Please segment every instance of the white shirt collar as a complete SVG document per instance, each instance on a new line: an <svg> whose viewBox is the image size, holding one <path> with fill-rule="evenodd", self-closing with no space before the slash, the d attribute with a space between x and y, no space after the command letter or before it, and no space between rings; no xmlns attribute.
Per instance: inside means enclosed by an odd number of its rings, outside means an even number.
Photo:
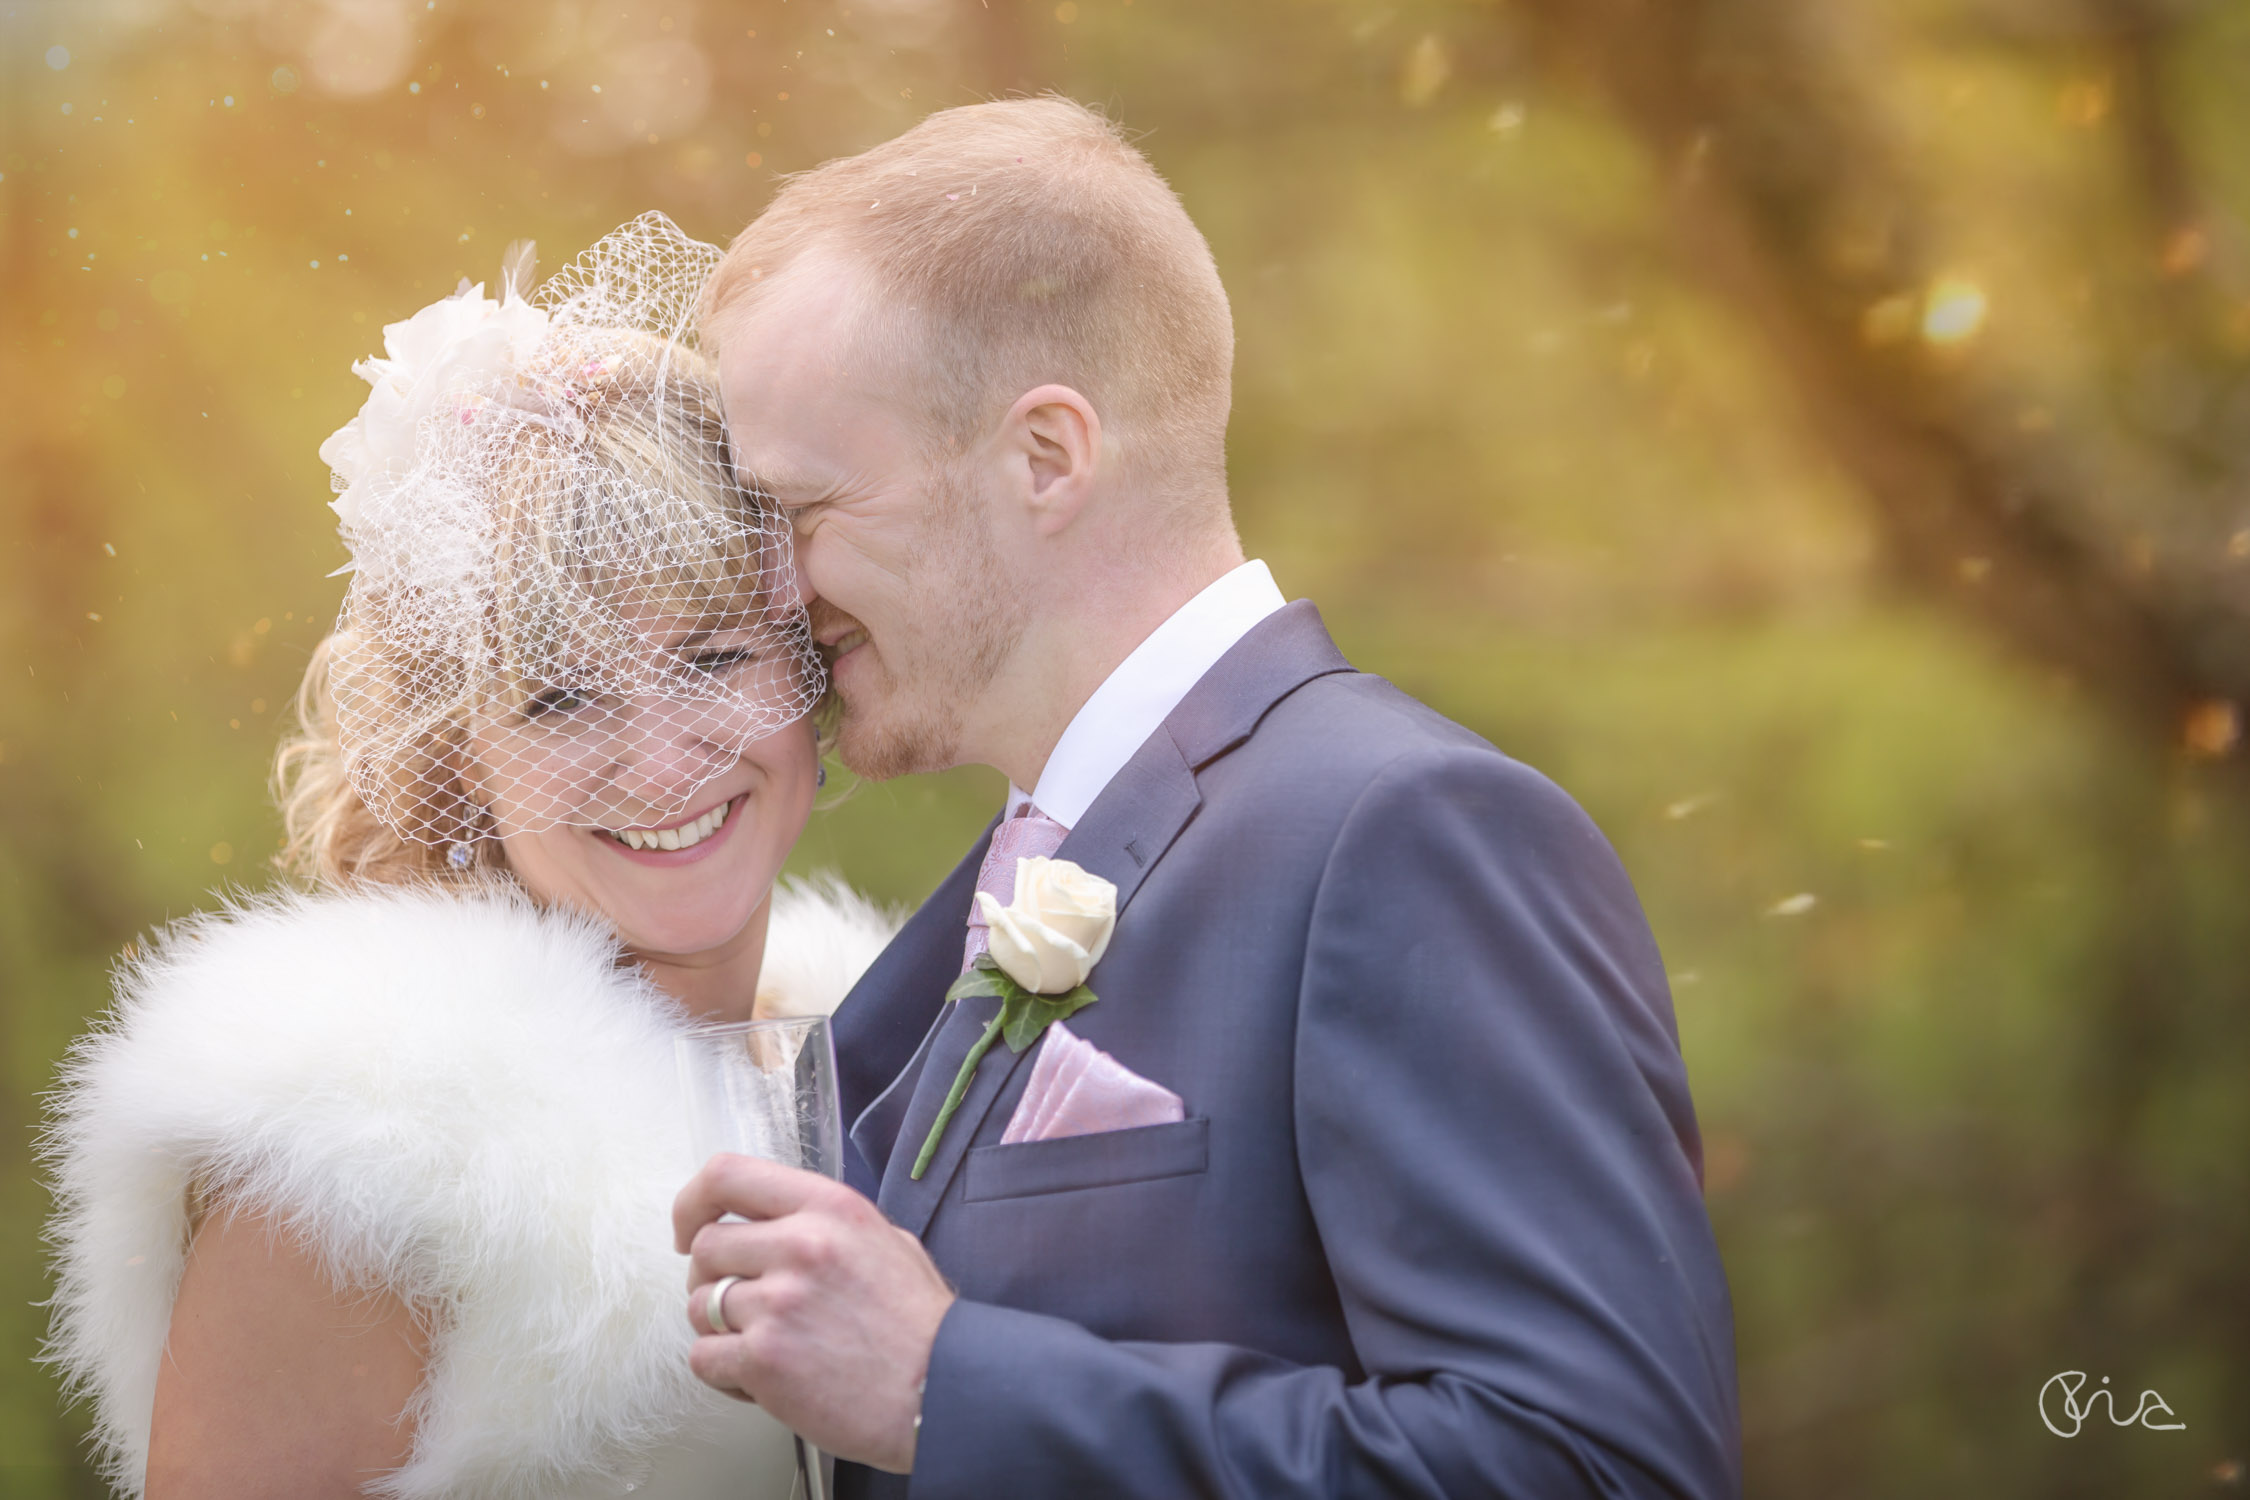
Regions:
<svg viewBox="0 0 2250 1500"><path fill-rule="evenodd" d="M1090 696L1061 735L1029 800L1066 828L1075 826L1102 790L1212 666L1258 624L1286 603L1265 562L1251 559L1214 581L1155 629ZM1005 809L1012 814L1027 796L1011 783Z"/></svg>

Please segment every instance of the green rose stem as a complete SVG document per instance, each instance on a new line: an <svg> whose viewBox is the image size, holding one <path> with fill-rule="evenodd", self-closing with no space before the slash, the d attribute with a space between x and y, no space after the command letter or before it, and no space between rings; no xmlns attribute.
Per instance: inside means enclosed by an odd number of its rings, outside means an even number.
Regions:
<svg viewBox="0 0 2250 1500"><path fill-rule="evenodd" d="M909 1175L920 1181L933 1158L945 1130L964 1097L979 1064L996 1039L1004 1036L1012 1052L1019 1055L1031 1046L1050 1024L1068 1017L1098 999L1084 984L1056 997L1040 995L1026 989L1001 971L989 953L980 955L973 968L951 987L946 997L949 1004L973 996L996 995L1003 1001L1000 1009L964 1059Z"/></svg>
<svg viewBox="0 0 2250 1500"><path fill-rule="evenodd" d="M914 1181L922 1178L939 1145L943 1132L963 1099L977 1067L995 1040L1000 1036L1008 1016L1008 1007L1004 1004L967 1055L920 1150L910 1175Z"/></svg>

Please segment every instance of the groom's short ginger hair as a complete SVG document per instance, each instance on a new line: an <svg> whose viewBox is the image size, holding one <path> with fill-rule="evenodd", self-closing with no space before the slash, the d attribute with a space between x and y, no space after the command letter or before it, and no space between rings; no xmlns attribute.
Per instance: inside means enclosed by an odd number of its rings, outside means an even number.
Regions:
<svg viewBox="0 0 2250 1500"><path fill-rule="evenodd" d="M733 243L704 291L707 335L723 347L728 320L807 251L839 254L870 280L896 322L875 325L905 352L942 436L966 440L985 430L1026 390L1053 381L1086 394L1122 443L1127 463L1165 488L1224 492L1224 433L1230 401L1233 332L1229 307L1210 249L1171 189L1115 123L1071 100L1050 96L948 108L887 143L795 176Z"/></svg>

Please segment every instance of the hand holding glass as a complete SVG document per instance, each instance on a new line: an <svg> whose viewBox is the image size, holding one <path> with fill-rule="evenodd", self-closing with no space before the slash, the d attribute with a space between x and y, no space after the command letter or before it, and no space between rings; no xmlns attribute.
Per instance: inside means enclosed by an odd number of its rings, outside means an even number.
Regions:
<svg viewBox="0 0 2250 1500"><path fill-rule="evenodd" d="M697 1026L676 1039L676 1053L697 1165L722 1152L751 1156L838 1179L842 1174L842 1127L833 1048L828 1018L816 1016ZM826 1464L816 1447L797 1439L800 1476L808 1500L828 1500Z"/></svg>

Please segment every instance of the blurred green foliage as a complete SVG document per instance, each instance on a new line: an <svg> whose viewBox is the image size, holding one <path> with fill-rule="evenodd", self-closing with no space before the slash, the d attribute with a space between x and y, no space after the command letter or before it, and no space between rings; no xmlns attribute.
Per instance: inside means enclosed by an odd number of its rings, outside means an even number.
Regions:
<svg viewBox="0 0 2250 1500"><path fill-rule="evenodd" d="M2250 1454L2250 921L2238 716L2205 703L2182 744L2129 697L1968 604L1990 560L1960 557L1957 598L1900 566L1868 457L1799 408L1806 367L1752 281L1717 290L1673 208L1687 165L1663 158L1587 56L1545 46L1538 4L977 0L371 0L358 6L269 0L23 0L0 10L0 394L0 1108L0 1495L95 1495L72 1413L32 1361L44 1319L33 1132L60 1051L105 1003L107 963L136 932L271 877L266 771L278 720L340 594L320 439L354 411L380 330L535 236L549 265L648 207L722 241L760 208L778 174L869 145L935 108L1015 87L1055 87L1108 107L1134 128L1214 243L1240 330L1232 476L1244 537L1292 593L1318 599L1346 651L1563 782L1621 848L1666 952L1708 1144L1710 1200L1737 1298L1751 1495L2183 1495L2239 1483ZM2092 499L2072 525L2162 603L2175 555L2202 559L2192 587L2241 589L2250 490L2184 493L2166 474L2234 474L2250 399L2205 382L2250 350L2250 293L2167 300L2170 277L2240 253L2250 196L2250 22L2242 5L2170 6L2153 53L2207 217L2148 253L2114 227L2148 170L2115 118L2134 79L2035 5L1841 0L1805 9L1850 87L1822 98L1895 145L1938 279L1842 306L1836 326L1914 352L1915 431L1952 420L2006 430L2025 472L2068 471ZM922 897L990 814L997 780L971 771L858 789L818 818L797 858L902 904ZM2033 1405L2042 1381L2067 1368L2162 1392L2187 1430L2046 1433ZM1754 55L1767 5L1708 5L1719 62ZM1806 256L1859 266L1859 239L1808 230ZM1785 117L1758 163L1787 159Z"/></svg>

